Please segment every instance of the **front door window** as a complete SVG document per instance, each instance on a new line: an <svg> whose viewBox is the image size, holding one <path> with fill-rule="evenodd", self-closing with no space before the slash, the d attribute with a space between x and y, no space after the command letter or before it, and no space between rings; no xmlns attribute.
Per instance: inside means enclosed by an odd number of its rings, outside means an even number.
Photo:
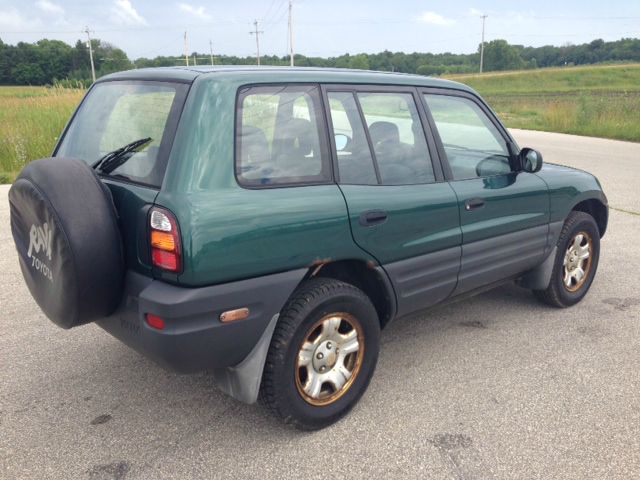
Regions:
<svg viewBox="0 0 640 480"><path fill-rule="evenodd" d="M424 94L425 100L433 117L439 134L453 175L453 179L457 180L506 174L511 172L510 156L504 139L498 130L488 117L475 102L467 98L456 96L432 94Z"/></svg>

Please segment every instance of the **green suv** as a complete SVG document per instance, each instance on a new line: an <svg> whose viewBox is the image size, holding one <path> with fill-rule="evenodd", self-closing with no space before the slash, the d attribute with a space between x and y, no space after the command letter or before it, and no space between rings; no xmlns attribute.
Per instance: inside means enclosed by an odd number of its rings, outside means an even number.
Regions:
<svg viewBox="0 0 640 480"><path fill-rule="evenodd" d="M278 417L303 429L317 429L331 424L348 412L365 392L377 363L381 330L394 319L513 280L555 308L573 306L585 296L593 280L608 219L607 200L596 178L586 172L542 162L541 154L529 148L520 149L489 107L469 87L453 82L410 75L329 69L216 67L131 70L103 77L92 86L61 136L52 158L30 162L10 190L12 230L26 284L46 316L65 329L92 322L165 367L182 372L210 370L223 391L246 403L260 399Z"/></svg>

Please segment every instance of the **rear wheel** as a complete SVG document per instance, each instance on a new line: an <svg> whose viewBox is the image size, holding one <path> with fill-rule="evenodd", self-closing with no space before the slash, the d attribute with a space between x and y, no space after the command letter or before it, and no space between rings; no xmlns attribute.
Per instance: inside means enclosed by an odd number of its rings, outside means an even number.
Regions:
<svg viewBox="0 0 640 480"><path fill-rule="evenodd" d="M376 366L379 347L379 324L376 311L368 297L355 286L332 279L311 279L296 291L282 312L274 333L264 370L261 388L261 401L279 418L302 429L310 430L322 428L336 422L355 405L366 389Z"/></svg>
<svg viewBox="0 0 640 480"><path fill-rule="evenodd" d="M545 303L560 308L572 306L580 301L587 293L593 281L598 266L600 247L600 238L597 225L593 217L583 212L573 211L566 220L558 240L556 257L549 286L544 290L534 290L536 297Z"/></svg>

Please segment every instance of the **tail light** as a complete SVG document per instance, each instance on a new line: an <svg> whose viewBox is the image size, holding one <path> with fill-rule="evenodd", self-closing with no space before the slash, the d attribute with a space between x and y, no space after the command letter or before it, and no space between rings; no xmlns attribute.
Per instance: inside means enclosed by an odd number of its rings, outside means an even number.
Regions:
<svg viewBox="0 0 640 480"><path fill-rule="evenodd" d="M182 253L179 228L175 216L167 210L159 207L152 207L150 214L150 233L151 257L153 266L160 268L164 270L176 273L180 272L182 268Z"/></svg>

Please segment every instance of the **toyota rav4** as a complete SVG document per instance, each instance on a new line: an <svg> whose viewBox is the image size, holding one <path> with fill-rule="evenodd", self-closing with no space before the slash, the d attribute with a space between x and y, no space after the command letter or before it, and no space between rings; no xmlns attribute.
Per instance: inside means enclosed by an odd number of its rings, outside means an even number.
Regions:
<svg viewBox="0 0 640 480"><path fill-rule="evenodd" d="M11 224L24 279L45 316L65 329L92 322L161 365L182 372L209 370L222 390L246 403L260 399L278 417L303 429L317 429L335 422L351 409L366 390L376 366L382 329L395 319L511 281L531 290L541 301L556 307L571 307L583 298L593 282L608 218L607 200L596 177L564 166L545 164L536 149L520 148L486 103L471 89L455 82L410 75L328 69L212 67L134 70L106 76L92 85L60 138L52 157L28 163L10 190Z"/></svg>

